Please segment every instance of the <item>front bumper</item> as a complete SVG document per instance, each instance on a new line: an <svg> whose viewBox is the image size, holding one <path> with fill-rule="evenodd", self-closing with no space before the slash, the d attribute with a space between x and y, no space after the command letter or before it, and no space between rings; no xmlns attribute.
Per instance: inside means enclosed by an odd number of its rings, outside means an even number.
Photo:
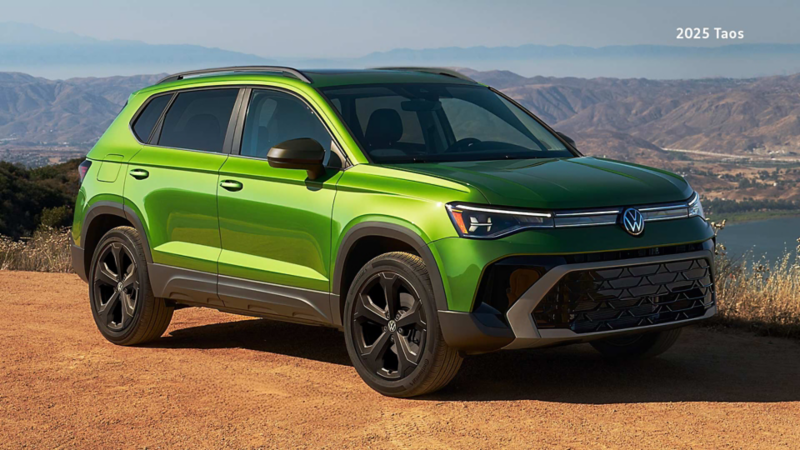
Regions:
<svg viewBox="0 0 800 450"><path fill-rule="evenodd" d="M716 313L716 307L713 289L713 254L708 249L695 252L612 261L560 265L550 270L527 290L506 312L507 321L515 337L513 341L503 348L510 349L538 347L555 345L570 341L583 342L615 335L652 331L686 325L693 322L709 318ZM710 271L711 291L700 300L691 301L701 312L690 317L683 313L670 311L672 305L659 306L658 294L635 296L626 289L619 289L634 304L644 304L647 312L638 317L631 309L619 309L617 315L632 319L635 323L623 328L615 329L606 328L598 331L577 332L569 328L539 329L535 319L534 312L549 292L568 274L573 272L615 269L661 267L674 263L691 262L699 260L707 261ZM645 280L659 275L630 277L613 281ZM663 321L651 320L653 316L668 316L668 320ZM675 274L663 273L667 276L685 277L684 272ZM610 310L615 313L613 301L607 301ZM683 281L687 286L698 281ZM711 297L706 304L706 297ZM603 323L598 318L597 323ZM578 315L571 311L572 315Z"/></svg>
<svg viewBox="0 0 800 450"><path fill-rule="evenodd" d="M452 347L467 353L479 353L502 349L531 348L585 342L606 337L668 329L707 319L715 314L713 241L709 240L704 243L688 246L680 252L646 256L597 261L590 258L550 258L560 263L551 267L505 310L501 311L478 300L473 312L439 311L439 319L445 341ZM617 278L597 280L599 274L610 274ZM548 314L560 323L549 323L542 318ZM564 283L573 282L564 289Z"/></svg>

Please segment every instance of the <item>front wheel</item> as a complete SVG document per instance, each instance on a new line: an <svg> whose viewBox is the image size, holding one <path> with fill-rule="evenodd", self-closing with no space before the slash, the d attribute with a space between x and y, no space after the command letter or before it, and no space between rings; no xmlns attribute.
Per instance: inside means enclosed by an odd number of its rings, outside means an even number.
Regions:
<svg viewBox="0 0 800 450"><path fill-rule="evenodd" d="M344 313L344 324L347 349L352 362L361 378L372 388L384 395L396 397L411 397L433 392L446 386L458 372L463 360L456 350L449 348L444 341L439 326L433 291L428 272L422 259L415 255L403 252L394 252L381 255L368 262L357 274L348 293Z"/></svg>
<svg viewBox="0 0 800 450"><path fill-rule="evenodd" d="M681 327L664 331L630 335L600 340L589 342L595 349L607 357L617 359L642 359L655 357L665 352L674 345L681 333Z"/></svg>

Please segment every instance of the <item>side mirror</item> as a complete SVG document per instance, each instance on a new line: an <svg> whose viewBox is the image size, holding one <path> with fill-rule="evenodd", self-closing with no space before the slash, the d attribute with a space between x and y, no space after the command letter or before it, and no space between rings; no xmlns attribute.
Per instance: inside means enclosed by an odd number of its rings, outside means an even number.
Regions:
<svg viewBox="0 0 800 450"><path fill-rule="evenodd" d="M320 143L313 139L309 138L299 138L285 141L271 148L268 153L267 158L269 165L274 168L297 169L306 170L310 179L314 180L324 174L323 159L324 161L325 151Z"/></svg>
<svg viewBox="0 0 800 450"><path fill-rule="evenodd" d="M577 148L576 147L575 141L565 134L560 132L556 132L559 136L573 147Z"/></svg>

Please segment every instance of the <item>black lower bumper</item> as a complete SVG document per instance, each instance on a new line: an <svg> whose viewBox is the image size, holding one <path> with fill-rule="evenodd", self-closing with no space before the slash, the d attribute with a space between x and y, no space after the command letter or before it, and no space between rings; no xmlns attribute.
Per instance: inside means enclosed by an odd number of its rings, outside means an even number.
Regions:
<svg viewBox="0 0 800 450"><path fill-rule="evenodd" d="M71 244L71 248L72 264L74 272L78 274L81 279L88 282L88 280L85 267L84 250L73 243Z"/></svg>
<svg viewBox="0 0 800 450"><path fill-rule="evenodd" d="M511 343L514 339L514 335L510 328L499 319L497 310L485 306L479 307L475 312L439 311L438 315L439 323L445 342L451 347L467 353L483 353L498 350Z"/></svg>

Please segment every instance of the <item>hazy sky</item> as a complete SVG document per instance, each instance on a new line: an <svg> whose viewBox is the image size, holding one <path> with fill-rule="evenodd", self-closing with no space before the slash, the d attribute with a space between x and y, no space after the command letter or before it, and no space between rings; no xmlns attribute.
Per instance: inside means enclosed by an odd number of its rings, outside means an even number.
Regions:
<svg viewBox="0 0 800 450"><path fill-rule="evenodd" d="M78 0L2 0L0 20L29 23L45 28L104 39L131 39L156 44L194 44L275 57L348 57L397 48L418 48L517 45L525 44L602 46L619 44L712 45L765 42L800 43L800 1L717 0L623 1L480 1L474 0L326 1L322 0L282 1L228 0L130 0L126 2ZM674 38L678 27L720 27L731 30L744 30L743 41L679 41Z"/></svg>

